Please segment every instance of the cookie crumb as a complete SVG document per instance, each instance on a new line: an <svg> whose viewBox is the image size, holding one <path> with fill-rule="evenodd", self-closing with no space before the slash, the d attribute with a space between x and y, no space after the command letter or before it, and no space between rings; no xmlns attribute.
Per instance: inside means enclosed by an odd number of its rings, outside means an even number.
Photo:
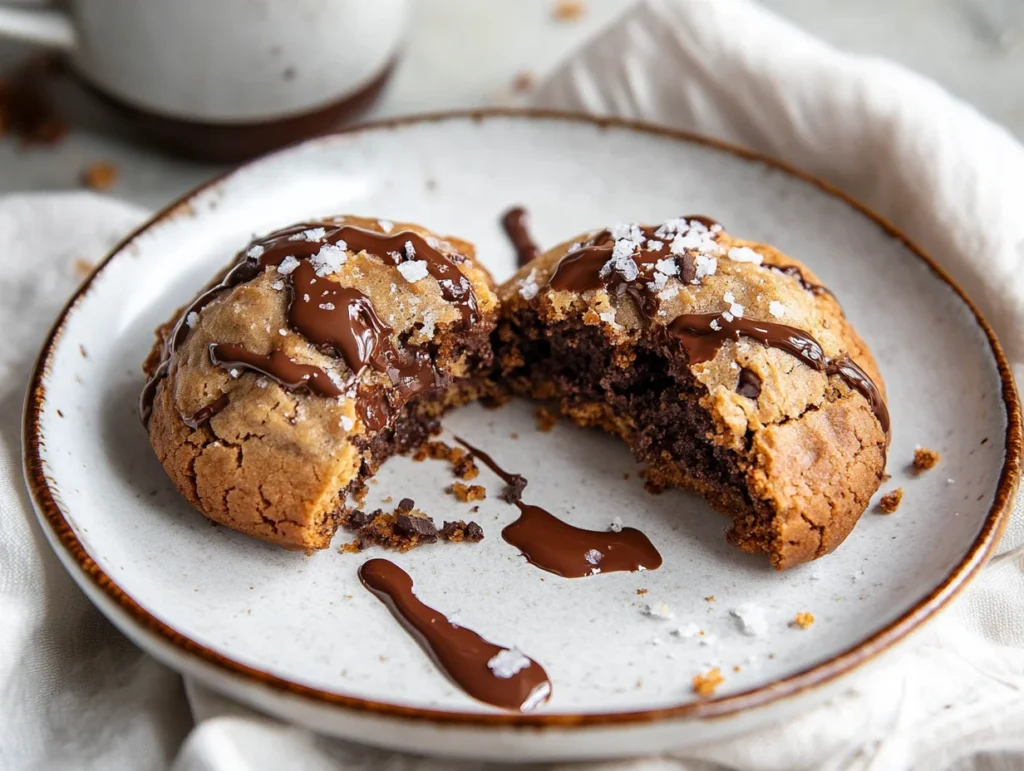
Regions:
<svg viewBox="0 0 1024 771"><path fill-rule="evenodd" d="M459 500L463 502L469 502L482 500L486 498L486 490L483 486L477 485L466 485L460 482L456 482L446 488L446 492L453 495Z"/></svg>
<svg viewBox="0 0 1024 771"><path fill-rule="evenodd" d="M535 82L535 77L533 73L529 71L522 71L516 75L513 81L512 86L513 91L517 93L522 93L530 90L533 86Z"/></svg>
<svg viewBox="0 0 1024 771"><path fill-rule="evenodd" d="M556 0L553 9L552 14L555 20L560 21L575 21L580 19L586 13L586 5L584 0Z"/></svg>
<svg viewBox="0 0 1024 771"><path fill-rule="evenodd" d="M512 432L511 431L510 436L513 440L515 440L519 438L519 434L516 432Z"/></svg>
<svg viewBox="0 0 1024 771"><path fill-rule="evenodd" d="M73 263L73 267L76 274L82 277L88 276L94 268L94 264L91 262L81 258L77 258Z"/></svg>
<svg viewBox="0 0 1024 771"><path fill-rule="evenodd" d="M709 595L704 598L706 602L715 602L716 600L715 596L713 595Z"/></svg>
<svg viewBox="0 0 1024 771"><path fill-rule="evenodd" d="M638 588L635 593L639 596L643 596L647 594L648 593L648 589L644 588Z"/></svg>
<svg viewBox="0 0 1024 771"><path fill-rule="evenodd" d="M713 695L719 686L724 682L724 678L719 667L714 667L707 672L695 675L692 680L692 688L693 692L700 696L704 697Z"/></svg>
<svg viewBox="0 0 1024 771"><path fill-rule="evenodd" d="M95 162L88 165L83 171L81 175L81 181L83 185L92 190L97 191L106 191L112 188L118 179L119 174L118 169L114 164L106 162Z"/></svg>
<svg viewBox="0 0 1024 771"><path fill-rule="evenodd" d="M22 147L37 145L55 145L67 135L70 126L57 114L47 95L46 80L60 69L60 59L50 55L41 55L26 62L0 80L0 139L8 132L18 138Z"/></svg>
<svg viewBox="0 0 1024 771"><path fill-rule="evenodd" d="M891 514L897 511L903 498L903 492L902 488L897 488L882 496L879 502L879 508L882 514Z"/></svg>
<svg viewBox="0 0 1024 771"><path fill-rule="evenodd" d="M812 613L806 612L798 612L791 623L791 626L806 630L815 623L815 617Z"/></svg>
<svg viewBox="0 0 1024 771"><path fill-rule="evenodd" d="M342 515L341 525L357 534L356 540L341 547L341 553L350 553L362 550L374 545L405 552L417 546L430 543L435 543L438 539L438 531L432 519L424 513L416 509L412 500L407 498L401 501L392 513L385 513L381 508L368 513L358 509L349 510Z"/></svg>
<svg viewBox="0 0 1024 771"><path fill-rule="evenodd" d="M914 452L913 469L919 473L932 469L939 463L941 456L937 451L922 447L917 447Z"/></svg>
<svg viewBox="0 0 1024 771"><path fill-rule="evenodd" d="M733 671L737 673L741 672L743 668L739 665L734 665L733 667Z"/></svg>
<svg viewBox="0 0 1024 771"><path fill-rule="evenodd" d="M415 461L422 461L428 459L448 461L456 477L466 481L476 478L479 474L479 469L476 465L472 455L462 448L452 447L444 442L436 440L429 440L421 444L413 453L411 458Z"/></svg>
<svg viewBox="0 0 1024 771"><path fill-rule="evenodd" d="M474 543L481 541L484 537L484 532L481 526L477 523L473 521L467 523L461 520L451 522L445 522L439 533L444 540L455 543L466 541Z"/></svg>
<svg viewBox="0 0 1024 771"><path fill-rule="evenodd" d="M547 432L551 431L557 422L557 415L546 408L541 407L536 410L535 414L538 431Z"/></svg>

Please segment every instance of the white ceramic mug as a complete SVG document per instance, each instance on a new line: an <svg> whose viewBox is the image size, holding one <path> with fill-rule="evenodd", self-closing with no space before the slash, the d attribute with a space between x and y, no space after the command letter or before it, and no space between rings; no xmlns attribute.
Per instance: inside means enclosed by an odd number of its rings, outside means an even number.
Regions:
<svg viewBox="0 0 1024 771"><path fill-rule="evenodd" d="M0 0L0 34L67 50L75 70L102 93L129 108L175 121L220 125L265 124L320 112L364 91L387 71L404 36L409 7L408 0L62 0L60 10L9 5L10 0Z"/></svg>

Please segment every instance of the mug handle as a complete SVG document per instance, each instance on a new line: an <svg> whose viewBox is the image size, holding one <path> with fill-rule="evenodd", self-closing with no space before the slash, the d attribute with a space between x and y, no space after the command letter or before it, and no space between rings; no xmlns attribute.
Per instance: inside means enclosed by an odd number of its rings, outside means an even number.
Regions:
<svg viewBox="0 0 1024 771"><path fill-rule="evenodd" d="M76 47L76 35L69 17L66 13L54 10L42 9L15 8L4 6L0 0L0 37L8 37L18 39L52 48L69 51Z"/></svg>

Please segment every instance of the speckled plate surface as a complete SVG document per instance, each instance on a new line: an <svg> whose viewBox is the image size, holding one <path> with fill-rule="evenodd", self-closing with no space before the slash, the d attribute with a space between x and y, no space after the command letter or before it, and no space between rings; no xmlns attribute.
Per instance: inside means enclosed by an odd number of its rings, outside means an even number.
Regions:
<svg viewBox="0 0 1024 771"><path fill-rule="evenodd" d="M164 211L117 249L70 304L42 353L25 416L28 483L53 548L95 603L136 642L172 666L270 713L334 734L423 752L523 759L623 755L704 741L761 725L828 696L842 676L884 652L940 609L974 575L997 540L1018 480L1020 431L1016 393L997 343L970 304L925 258L864 212L821 186L761 160L662 130L555 115L449 115L375 126L315 140L248 165ZM135 408L152 331L229 259L250 236L313 215L347 212L414 221L476 241L481 259L499 280L512 273L514 257L499 228L498 216L510 203L526 203L543 244L604 224L698 212L716 217L737 236L770 242L806 262L834 290L879 362L888 389L893 431L887 488L904 487L904 503L893 517L869 512L836 554L784 574L724 543L727 520L687 494L647 495L625 448L607 436L561 424L548 434L536 430L530 405L515 402L496 412L470 406L446 418L445 425L530 479L530 500L581 526L604 529L614 516L645 531L665 558L661 570L565 580L531 567L499 534L517 510L497 500L498 480L485 470L480 480L492 493L475 516L488 536L480 545L436 545L393 557L414 577L420 597L498 643L516 645L543 664L555 685L551 702L531 715L503 713L468 698L445 679L385 609L356 579L361 555L288 553L209 524L177 494L151 452ZM371 498L410 496L437 519L470 516L443 488L452 480L445 464L390 460L372 488ZM755 637L742 634L730 610L750 602L764 610L768 630ZM918 443L943 453L941 466L916 478L906 468ZM726 678L713 698L695 699L690 679L716 665ZM666 603L674 619L645 617L646 604ZM804 631L789 624L798 612L814 613L815 625ZM705 633L686 638L670 632L693 623Z"/></svg>

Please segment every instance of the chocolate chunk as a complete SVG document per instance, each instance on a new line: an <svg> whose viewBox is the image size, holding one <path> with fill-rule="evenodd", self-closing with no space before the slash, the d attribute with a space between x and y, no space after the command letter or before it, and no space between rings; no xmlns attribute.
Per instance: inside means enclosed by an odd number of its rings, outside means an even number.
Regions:
<svg viewBox="0 0 1024 771"><path fill-rule="evenodd" d="M696 277L695 255L688 250L682 256L677 258L677 264L679 268L681 281L685 284L690 284Z"/></svg>
<svg viewBox="0 0 1024 771"><path fill-rule="evenodd" d="M736 390L737 394L756 400L759 396L761 392L762 382L760 377L750 369L743 368L740 372Z"/></svg>
<svg viewBox="0 0 1024 771"><path fill-rule="evenodd" d="M396 512L407 512L412 510L415 505L413 500L409 498L403 498L398 504L396 508Z"/></svg>
<svg viewBox="0 0 1024 771"><path fill-rule="evenodd" d="M405 513L396 513L395 531L404 535L415 535L420 537L425 540L431 539L436 541L437 535L437 528L431 519L427 517L412 516Z"/></svg>
<svg viewBox="0 0 1024 771"><path fill-rule="evenodd" d="M357 509L350 512L345 523L346 526L352 529L359 529L371 523L376 516L382 512L379 510L369 513Z"/></svg>
<svg viewBox="0 0 1024 771"><path fill-rule="evenodd" d="M521 500L523 491L527 485L527 481L522 475L516 474L512 474L508 483L499 495L499 498L511 504L516 504Z"/></svg>
<svg viewBox="0 0 1024 771"><path fill-rule="evenodd" d="M484 539L484 534L483 530L477 523L473 522L467 523L462 520L450 522L446 521L440 531L440 535L446 540L455 543L466 541L473 542L478 542Z"/></svg>

